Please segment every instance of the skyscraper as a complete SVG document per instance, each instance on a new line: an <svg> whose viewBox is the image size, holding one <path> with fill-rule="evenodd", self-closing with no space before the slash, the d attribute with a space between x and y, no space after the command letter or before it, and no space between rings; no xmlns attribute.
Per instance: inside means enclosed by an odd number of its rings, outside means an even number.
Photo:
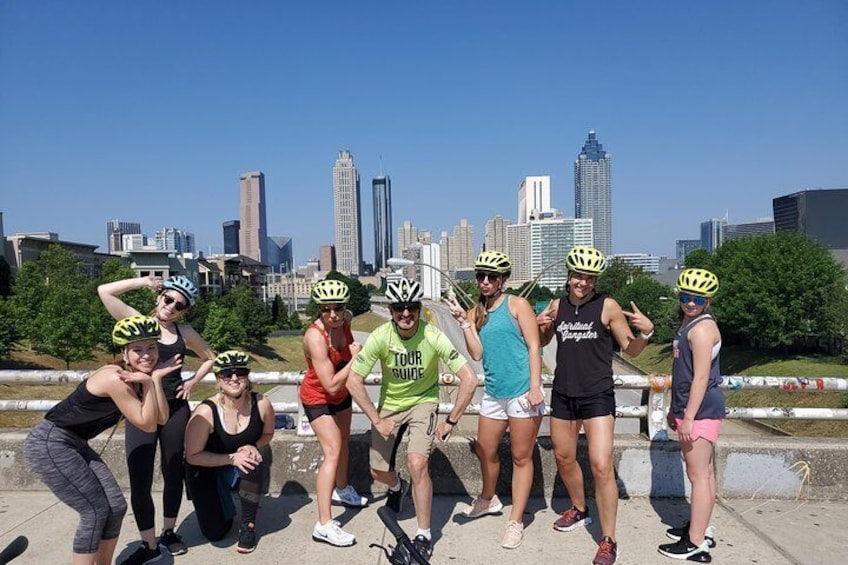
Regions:
<svg viewBox="0 0 848 565"><path fill-rule="evenodd" d="M398 230L398 249L401 254L407 248L413 245L419 241L418 229L408 220L404 220Z"/></svg>
<svg viewBox="0 0 848 565"><path fill-rule="evenodd" d="M473 226L468 225L467 219L460 219L460 224L454 227L453 234L450 243L450 265L453 272L462 269L472 269L476 256L474 244L474 231Z"/></svg>
<svg viewBox="0 0 848 565"><path fill-rule="evenodd" d="M353 157L349 150L340 150L333 169L335 244L338 271L356 275L360 274L362 257L361 234L360 189L360 178L354 163Z"/></svg>
<svg viewBox="0 0 848 565"><path fill-rule="evenodd" d="M701 223L700 231L701 235L701 247L709 252L713 252L724 243L724 227L727 221L723 218L712 218L709 220Z"/></svg>
<svg viewBox="0 0 848 565"><path fill-rule="evenodd" d="M773 199L773 211L776 231L796 231L804 234L830 250L848 249L848 224L845 220L845 212L848 207L848 187L838 189L822 189L806 190Z"/></svg>
<svg viewBox="0 0 848 565"><path fill-rule="evenodd" d="M187 253L194 254L196 250L195 247L195 238L194 234L174 227L164 227L155 233L155 245L157 250L172 250L180 254Z"/></svg>
<svg viewBox="0 0 848 565"><path fill-rule="evenodd" d="M240 177L240 216L239 245L240 253L257 261L264 262L268 261L267 240L267 227L265 189L265 180L264 173L256 171L244 173Z"/></svg>
<svg viewBox="0 0 848 565"><path fill-rule="evenodd" d="M593 246L593 220L588 219L558 218L530 222L530 275L531 279L544 272L539 280L538 284L552 290L563 288L567 280L567 269L565 264L562 260L564 255L574 246ZM556 266L548 267L557 261Z"/></svg>
<svg viewBox="0 0 848 565"><path fill-rule="evenodd" d="M509 256L511 261L512 267L510 278L510 282L524 282L530 280L530 223L514 224L506 226L506 233L507 241L506 252Z"/></svg>
<svg viewBox="0 0 848 565"><path fill-rule="evenodd" d="M550 176L528 176L520 183L518 195L519 203L517 224L528 223L532 219L539 219L541 214L551 212L550 180Z"/></svg>
<svg viewBox="0 0 848 565"><path fill-rule="evenodd" d="M107 245L108 253L112 254L123 251L122 239L122 235L141 234L141 227L140 223L130 222L124 222L114 219L107 222Z"/></svg>
<svg viewBox="0 0 848 565"><path fill-rule="evenodd" d="M724 242L742 238L760 235L767 235L775 233L775 224L773 218L760 218L752 221L740 223L727 223L724 227Z"/></svg>
<svg viewBox="0 0 848 565"><path fill-rule="evenodd" d="M224 252L226 254L239 254L239 242L240 220L231 220L223 223L223 230Z"/></svg>
<svg viewBox="0 0 848 565"><path fill-rule="evenodd" d="M497 251L506 252L507 243L506 228L510 225L510 221L500 215L496 215L485 223L485 238L484 242L485 250L490 251Z"/></svg>
<svg viewBox="0 0 848 565"><path fill-rule="evenodd" d="M319 252L319 270L326 271L336 270L337 267L336 262L335 248L331 245L321 245Z"/></svg>
<svg viewBox="0 0 848 565"><path fill-rule="evenodd" d="M575 181L575 218L584 219L588 218L593 220L593 230L594 246L606 255L612 254L612 224L611 183L610 168L612 155L603 150L602 144L598 142L595 131L589 130L588 138L574 163Z"/></svg>
<svg viewBox="0 0 848 565"><path fill-rule="evenodd" d="M372 182L373 198L373 222L375 249L374 268L378 270L387 267L387 259L393 256L392 235L392 214L391 191L391 181L390 177L382 175L374 178Z"/></svg>

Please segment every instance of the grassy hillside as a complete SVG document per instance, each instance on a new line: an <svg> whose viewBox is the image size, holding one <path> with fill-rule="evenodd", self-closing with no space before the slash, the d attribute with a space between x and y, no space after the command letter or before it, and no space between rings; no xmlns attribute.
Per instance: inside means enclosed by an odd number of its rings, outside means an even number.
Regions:
<svg viewBox="0 0 848 565"><path fill-rule="evenodd" d="M271 371L304 371L306 367L302 347L302 336L292 336L270 337L267 344L250 350L253 370L260 372ZM68 395L77 385L36 385L0 384L0 399L60 399ZM65 363L58 359L28 350L19 350L14 353L11 359L0 362L0 369L24 369L65 370ZM43 414L30 412L0 412L0 428L30 427L42 419ZM107 364L118 362L120 357L101 351L95 351L91 360L71 364L71 370L93 370ZM369 332L387 320L369 312L354 318L352 325L354 330ZM214 393L214 387L210 385L199 385L193 394L193 399L202 399ZM194 371L199 365L199 359L189 355L185 361L185 370ZM261 390L271 388L271 386L257 387Z"/></svg>
<svg viewBox="0 0 848 565"><path fill-rule="evenodd" d="M796 377L827 377L848 378L848 356L831 357L816 355L805 356L799 355L782 356L771 352L764 352L735 346L722 348L721 355L721 374L729 375ZM729 406L752 407L779 406L807 407L848 408L848 393L791 393L774 390L726 392L726 400ZM784 420L767 420L767 424L794 435L848 437L848 422ZM640 356L629 361L648 373L670 373L672 356L670 344L651 344Z"/></svg>

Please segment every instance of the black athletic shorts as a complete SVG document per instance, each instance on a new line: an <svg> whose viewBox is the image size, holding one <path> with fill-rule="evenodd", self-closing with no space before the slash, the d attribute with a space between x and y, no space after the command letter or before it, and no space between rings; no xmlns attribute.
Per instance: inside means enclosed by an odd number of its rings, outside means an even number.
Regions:
<svg viewBox="0 0 848 565"><path fill-rule="evenodd" d="M551 393L551 417L566 420L582 420L611 415L615 418L616 408L614 389L610 389L596 395L585 397L573 397L561 394L554 389Z"/></svg>
<svg viewBox="0 0 848 565"><path fill-rule="evenodd" d="M352 407L352 398L349 394L343 401L337 404L333 404L303 405L304 412L310 422L324 415L334 415Z"/></svg>

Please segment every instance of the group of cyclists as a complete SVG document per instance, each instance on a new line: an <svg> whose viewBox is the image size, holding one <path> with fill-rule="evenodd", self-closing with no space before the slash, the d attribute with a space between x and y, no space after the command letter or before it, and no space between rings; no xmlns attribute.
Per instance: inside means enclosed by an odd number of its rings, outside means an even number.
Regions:
<svg viewBox="0 0 848 565"><path fill-rule="evenodd" d="M248 354L236 350L215 355L196 331L178 321L199 296L196 286L183 276L162 279L152 276L104 284L97 290L105 306L116 320L112 340L121 350L123 364L101 367L45 416L26 438L25 455L31 470L64 502L81 514L72 549L74 564L111 564L127 505L115 478L87 441L124 419L131 502L142 544L122 564L139 565L160 559L162 551L181 556L188 548L175 529L185 481L202 534L212 542L225 538L240 515L237 551L247 554L255 549L257 511L268 467L263 452L274 435L274 413L269 399L251 389ZM541 346L557 341L556 365L550 400L550 429L558 470L572 504L553 522L553 528L566 533L592 523L576 449L581 428L588 442L601 537L593 565L614 565L620 556L615 536L618 494L613 465L615 405L612 365L615 345L632 357L641 354L653 334L653 322L632 303L627 312L613 298L594 290L607 259L592 247L574 247L566 257L568 276L565 292L537 315L526 298L504 292L512 265L506 253L485 250L474 261L480 300L467 310L453 297L445 299L463 334L469 357L482 362L485 380L474 446L480 462L483 489L462 512L468 519L502 513L504 505L494 492L501 466L497 448L508 429L512 462L511 506L500 545L508 550L520 547L525 536L523 516L533 483L533 453L546 402L541 379ZM311 294L319 313L303 335L303 351L308 365L299 398L324 455L316 476L317 516L312 538L336 546L351 546L357 538L332 517L332 503L361 508L370 502L349 483L349 443L353 401L371 422L369 465L371 478L387 486L386 506L398 514L410 490L418 526L411 544L427 560L432 556L431 512L433 491L428 462L436 441L447 441L472 399L479 381L469 363L441 330L421 317L423 292L419 282L403 278L386 283L391 320L375 329L362 345L351 332L350 291L344 282L327 279L314 284ZM666 532L675 542L658 546L659 553L674 558L707 563L715 540L709 523L716 495L712 459L724 409L717 359L722 340L710 307L719 279L704 269L685 269L678 278L681 326L675 336L670 427L677 431L692 488L690 521ZM438 421L440 362L461 381L452 412ZM156 537L152 491L156 446L159 446L163 481L163 528ZM147 317L120 300L122 293L147 286L157 292L156 307ZM190 412L188 402L192 389L210 370L216 375L217 393ZM379 361L382 373L379 402L375 408L363 381ZM182 361L188 348L201 358L201 366L189 380L181 380ZM406 437L406 469L396 467L396 455ZM233 505L232 491L238 492L240 512Z"/></svg>

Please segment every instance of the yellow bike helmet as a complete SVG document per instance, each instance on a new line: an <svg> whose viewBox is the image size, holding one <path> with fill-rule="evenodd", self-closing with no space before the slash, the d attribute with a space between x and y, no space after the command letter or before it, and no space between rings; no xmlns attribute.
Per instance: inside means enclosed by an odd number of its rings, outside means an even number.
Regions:
<svg viewBox="0 0 848 565"><path fill-rule="evenodd" d="M566 259L567 270L588 275L597 276L604 272L606 265L606 260L603 253L592 247L584 246L575 246L569 252Z"/></svg>
<svg viewBox="0 0 848 565"><path fill-rule="evenodd" d="M677 282L677 288L679 292L686 292L695 295L705 297L713 297L719 288L719 281L715 274L705 269L689 268L680 273Z"/></svg>
<svg viewBox="0 0 848 565"><path fill-rule="evenodd" d="M119 320L113 327L112 336L113 343L117 346L122 347L135 342L147 340L158 340L161 336L161 331L159 323L155 318L140 315L136 315Z"/></svg>
<svg viewBox="0 0 848 565"><path fill-rule="evenodd" d="M475 269L480 270L494 272L500 274L508 274L511 270L511 262L509 258L506 254L499 251L482 251L475 260Z"/></svg>
<svg viewBox="0 0 848 565"><path fill-rule="evenodd" d="M213 372L217 374L222 371L237 369L248 369L249 358L247 354L241 351L235 350L228 350L216 356L213 366Z"/></svg>
<svg viewBox="0 0 848 565"><path fill-rule="evenodd" d="M348 302L350 297L350 289L343 281L327 279L317 283L312 287L311 296L315 303L320 305L325 304L344 304Z"/></svg>

